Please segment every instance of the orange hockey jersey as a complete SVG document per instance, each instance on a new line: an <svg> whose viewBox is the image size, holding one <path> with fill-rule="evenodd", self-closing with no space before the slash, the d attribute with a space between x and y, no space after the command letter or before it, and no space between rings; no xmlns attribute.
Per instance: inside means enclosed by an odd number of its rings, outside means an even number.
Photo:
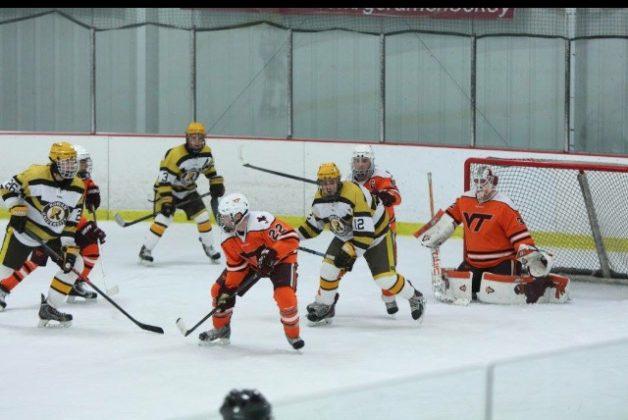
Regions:
<svg viewBox="0 0 628 420"><path fill-rule="evenodd" d="M525 244L534 246L534 242L520 214L515 208L514 203L504 194L499 192L490 200L483 203L479 202L472 191L467 191L460 197L445 212L454 219L457 224L463 223L464 229L464 259L470 265L477 268L483 268L492 267L506 260L514 259L520 245Z"/></svg>
<svg viewBox="0 0 628 420"><path fill-rule="evenodd" d="M85 186L84 201L86 198L88 189L92 186L96 185L95 182L90 178L86 178L88 179L83 179L83 181ZM86 217L85 216L85 212L83 212L77 226L77 231L79 231L86 225L88 221Z"/></svg>
<svg viewBox="0 0 628 420"><path fill-rule="evenodd" d="M234 232L226 234L221 245L226 257L227 272L226 285L230 288L237 288L246 276L250 268L257 269L257 259L263 249L268 248L274 249L277 253L277 260L283 263L297 263L297 249L299 245L299 238L297 232L289 225L282 221L275 218L272 214L262 211L250 211L247 227L243 237Z"/></svg>
<svg viewBox="0 0 628 420"><path fill-rule="evenodd" d="M390 220L389 226L393 232L396 232L396 223L394 207L401 203L401 196L394 179L388 171L381 169L377 166L376 166L372 177L360 184L367 188L374 196L378 192L384 190L392 195L394 198L393 204L385 208Z"/></svg>

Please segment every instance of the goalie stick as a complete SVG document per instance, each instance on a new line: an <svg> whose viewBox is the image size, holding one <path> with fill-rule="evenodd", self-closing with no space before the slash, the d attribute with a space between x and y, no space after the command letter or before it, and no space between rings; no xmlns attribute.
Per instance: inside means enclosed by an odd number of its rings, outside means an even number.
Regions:
<svg viewBox="0 0 628 420"><path fill-rule="evenodd" d="M75 273L80 279L86 283L115 307L140 328L149 331L161 334L164 334L164 330L160 327L142 323L138 321L129 314L106 294L102 291L89 280L89 278L82 276L76 269L72 268L71 271ZM56 253L53 249L34 233L25 228L24 233L39 244L57 264L64 259Z"/></svg>
<svg viewBox="0 0 628 420"><path fill-rule="evenodd" d="M154 217L161 212L153 212L153 213L143 216L135 220L129 221L125 221L119 213L115 214L114 218L117 224L124 228ZM185 205L202 198L211 194L208 192L193 198L179 202L175 208L179 208L180 206ZM212 209L213 211L213 204ZM216 202L217 205L217 199Z"/></svg>

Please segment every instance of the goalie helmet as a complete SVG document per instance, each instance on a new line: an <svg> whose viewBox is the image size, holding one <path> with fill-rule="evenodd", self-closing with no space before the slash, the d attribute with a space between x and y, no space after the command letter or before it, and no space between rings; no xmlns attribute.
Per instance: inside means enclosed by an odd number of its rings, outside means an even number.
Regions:
<svg viewBox="0 0 628 420"><path fill-rule="evenodd" d="M226 397L220 409L220 413L224 420L272 420L271 405L260 392L254 389L241 389L243 390L232 389Z"/></svg>
<svg viewBox="0 0 628 420"><path fill-rule="evenodd" d="M479 165L473 173L472 180L474 187L476 197L480 203L490 200L496 193L496 187L498 180L498 176L494 175L491 169L485 165Z"/></svg>
<svg viewBox="0 0 628 420"><path fill-rule="evenodd" d="M374 153L370 145L359 145L354 148L351 162L352 176L353 179L358 182L362 182L371 178L375 169L375 161Z"/></svg>
<svg viewBox="0 0 628 420"><path fill-rule="evenodd" d="M79 145L72 145L77 153L78 169L77 175L83 179L87 179L91 177L92 166L92 162L91 157L87 150L83 146Z"/></svg>
<svg viewBox="0 0 628 420"><path fill-rule="evenodd" d="M219 218L218 223L225 232L230 233L237 229L238 227L243 228L243 223L246 223L249 213L249 206L248 201L244 195L239 193L233 193L226 196L220 200L218 208Z"/></svg>
<svg viewBox="0 0 628 420"><path fill-rule="evenodd" d="M185 132L186 136L186 149L191 153L198 153L202 150L205 145L205 141L206 133L204 125L201 123L192 121L187 127Z"/></svg>
<svg viewBox="0 0 628 420"><path fill-rule="evenodd" d="M317 172L317 182L319 186L319 190L323 197L332 197L338 194L341 186L341 174L336 164L332 162L322 163Z"/></svg>
<svg viewBox="0 0 628 420"><path fill-rule="evenodd" d="M63 141L61 142L57 142L52 145L48 155L52 163L52 170L62 178L65 179L73 179L76 175L78 170L77 153L73 146L68 142Z"/></svg>

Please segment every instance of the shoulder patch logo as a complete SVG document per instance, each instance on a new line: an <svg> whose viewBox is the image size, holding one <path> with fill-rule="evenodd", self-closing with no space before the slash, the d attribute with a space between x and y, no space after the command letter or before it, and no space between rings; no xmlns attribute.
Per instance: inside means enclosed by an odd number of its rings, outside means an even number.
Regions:
<svg viewBox="0 0 628 420"><path fill-rule="evenodd" d="M46 204L41 212L46 223L52 227L56 227L65 225L70 213L69 207L65 203L58 201L57 201Z"/></svg>

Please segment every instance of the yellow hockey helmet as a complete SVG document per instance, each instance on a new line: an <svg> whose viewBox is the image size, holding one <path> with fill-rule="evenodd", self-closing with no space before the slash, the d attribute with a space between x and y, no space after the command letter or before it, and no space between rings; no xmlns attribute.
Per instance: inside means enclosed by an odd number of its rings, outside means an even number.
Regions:
<svg viewBox="0 0 628 420"><path fill-rule="evenodd" d="M323 197L333 197L338 194L341 186L341 174L336 164L332 162L322 163L319 167L317 174L317 180L320 192Z"/></svg>
<svg viewBox="0 0 628 420"><path fill-rule="evenodd" d="M49 154L49 158L53 163L53 171L63 178L66 179L71 179L76 176L79 167L77 159L77 153L73 145L68 142L63 141L61 142L57 142L52 145Z"/></svg>
<svg viewBox="0 0 628 420"><path fill-rule="evenodd" d="M336 179L339 179L341 176L340 171L335 163L331 162L322 163L319 167L317 174L317 181Z"/></svg>
<svg viewBox="0 0 628 420"><path fill-rule="evenodd" d="M186 135L198 134L202 134L204 136L206 135L206 131L204 126L202 123L193 121L194 122L189 123L189 124L186 129Z"/></svg>
<svg viewBox="0 0 628 420"><path fill-rule="evenodd" d="M206 133L204 125L201 123L192 121L188 126L186 130L186 147L188 151L195 154L200 152L205 146L205 139Z"/></svg>
<svg viewBox="0 0 628 420"><path fill-rule="evenodd" d="M60 141L62 142L57 142L52 145L50 149L49 156L50 160L55 162L61 159L73 158L77 158L77 153L73 145L65 141Z"/></svg>

